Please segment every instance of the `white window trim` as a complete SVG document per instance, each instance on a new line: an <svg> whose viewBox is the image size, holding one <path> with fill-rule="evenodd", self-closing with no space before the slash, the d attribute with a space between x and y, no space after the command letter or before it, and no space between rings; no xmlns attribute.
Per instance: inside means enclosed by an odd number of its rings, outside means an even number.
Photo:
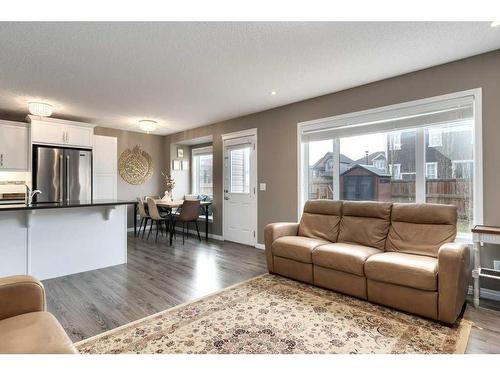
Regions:
<svg viewBox="0 0 500 375"><path fill-rule="evenodd" d="M442 145L442 130L439 128L429 128L428 131L428 147L441 147ZM432 136L432 135L436 135L434 134L439 134L439 142L435 143L430 141L433 139Z"/></svg>
<svg viewBox="0 0 500 375"><path fill-rule="evenodd" d="M373 166L376 168L383 170L385 169L386 164L385 160L380 160L376 159L372 161ZM383 164L382 168L379 167L380 164Z"/></svg>
<svg viewBox="0 0 500 375"><path fill-rule="evenodd" d="M426 179L437 179L438 177L437 162L426 162L425 165L425 175ZM433 177L429 177L428 172L428 166L429 166L432 165L435 167L435 173Z"/></svg>
<svg viewBox="0 0 500 375"><path fill-rule="evenodd" d="M213 146L205 146L207 147L194 148L192 149L191 156L191 193L194 194L201 194L197 191L196 180L197 182L197 177L196 175L198 171L194 164L195 158L196 156L205 155L212 155L212 190L214 185L213 180ZM213 199L213 194L212 197Z"/></svg>
<svg viewBox="0 0 500 375"><path fill-rule="evenodd" d="M389 133L389 145L391 150L401 150L401 132L393 132ZM396 141L397 139L397 143Z"/></svg>
<svg viewBox="0 0 500 375"><path fill-rule="evenodd" d="M330 128L357 126L361 122L371 122L375 132L377 128L377 121L387 118L388 112L397 117L402 117L413 111L413 107L417 106L421 109L432 109L439 105L439 102L453 100L459 101L471 96L474 104L474 112L473 116L474 122L473 132L474 168L473 176L474 184L473 192L474 208L474 225L483 224L483 161L482 138L482 88L468 90L386 106L325 118L297 123L297 167L298 183L297 206L297 218L300 219L307 196L307 168L303 168L308 157L308 146L306 142L302 147L301 136L305 129L312 130L318 130ZM419 176L416 180L416 202L425 202L425 170L417 170ZM417 169L425 169L425 157L424 148L417 147L416 158ZM334 177L338 173L339 163L335 161L339 159L339 146L334 143ZM418 128L422 131L417 131L417 144L424 144L424 128ZM339 183L338 178L334 180L334 192L338 195L333 198L338 200Z"/></svg>

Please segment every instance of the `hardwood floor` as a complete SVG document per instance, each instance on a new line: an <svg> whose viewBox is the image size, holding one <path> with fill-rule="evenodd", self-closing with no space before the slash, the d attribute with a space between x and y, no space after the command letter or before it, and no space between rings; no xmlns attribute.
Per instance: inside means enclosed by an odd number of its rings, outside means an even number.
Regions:
<svg viewBox="0 0 500 375"><path fill-rule="evenodd" d="M43 281L46 288L48 310L53 313L63 326L73 341L78 341L182 303L189 301L266 272L264 252L250 247L229 242L211 241L200 242L192 237L186 240L185 246L178 238L173 248L167 246L165 238L161 238L157 244L152 240L135 239L131 233L128 238L128 264ZM481 300L481 307L475 310L469 302L464 313L464 317L474 322L467 348L467 353L500 353L500 302Z"/></svg>
<svg viewBox="0 0 500 375"><path fill-rule="evenodd" d="M217 291L221 289L267 272L263 251L247 246L229 242L213 241L199 241L190 236L186 239L185 246L178 237L174 247L167 246L165 238L161 237L156 245L152 238L148 241L135 238L131 233L128 237L128 264L42 281L46 289L48 310L54 314L70 336L75 342L174 306Z"/></svg>

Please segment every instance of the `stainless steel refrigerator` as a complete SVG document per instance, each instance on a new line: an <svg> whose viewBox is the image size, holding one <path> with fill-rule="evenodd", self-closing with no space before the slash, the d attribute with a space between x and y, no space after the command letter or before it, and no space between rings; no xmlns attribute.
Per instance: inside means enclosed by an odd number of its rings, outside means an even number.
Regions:
<svg viewBox="0 0 500 375"><path fill-rule="evenodd" d="M33 189L38 189L43 193L36 195L36 202L39 202L88 201L92 199L92 151L88 150L35 145L33 148L33 177Z"/></svg>

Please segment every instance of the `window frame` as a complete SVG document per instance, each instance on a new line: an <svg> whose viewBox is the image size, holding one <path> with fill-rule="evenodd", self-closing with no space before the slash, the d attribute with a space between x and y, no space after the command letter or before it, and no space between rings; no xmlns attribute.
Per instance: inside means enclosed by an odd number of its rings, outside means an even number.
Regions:
<svg viewBox="0 0 500 375"><path fill-rule="evenodd" d="M397 163L393 164L389 164L389 171L391 175L391 177L395 179L396 180L402 180L401 165L400 163ZM397 171L398 171L397 175L398 179L394 174L394 167L397 167Z"/></svg>
<svg viewBox="0 0 500 375"><path fill-rule="evenodd" d="M389 149L394 151L401 150L402 143L401 140L401 136L402 132L398 131L394 132L390 132L389 135ZM394 140L397 139L397 142Z"/></svg>
<svg viewBox="0 0 500 375"><path fill-rule="evenodd" d="M429 136L428 143L428 147L442 147L442 129L433 127L428 129L428 138ZM433 143L435 142L430 142L433 140L432 136L438 134L439 134L439 142Z"/></svg>
<svg viewBox="0 0 500 375"><path fill-rule="evenodd" d="M438 179L438 169L437 167L438 163L436 162L426 162L425 165L425 175L426 179ZM432 176L434 177L429 177L428 171L428 167L432 165L433 166L434 166L435 170L434 168L435 174Z"/></svg>
<svg viewBox="0 0 500 375"><path fill-rule="evenodd" d="M228 186L227 187L230 194L238 195L239 194L243 195L247 195L251 194L251 175L250 177L251 149L250 151L251 146L246 145L244 146L238 145L232 147L230 146L228 147L229 153L228 159L229 165ZM232 170L231 159L233 151L239 151L243 149L243 160L242 177L243 191L237 192L232 190L232 181L233 175ZM248 156L248 166L246 161L246 156ZM248 149L248 155L245 154ZM248 191L245 191L245 188L248 188Z"/></svg>
<svg viewBox="0 0 500 375"><path fill-rule="evenodd" d="M297 123L297 171L298 175L297 214L297 220L301 217L304 205L307 199L308 183L307 167L309 150L309 142L302 142L302 135L307 131L322 131L330 129L346 129L358 127L362 124L369 124L370 132L377 132L377 129L385 129L379 125L381 120L389 118L397 118L421 111L438 109L442 107L444 102L461 103L468 103L473 105L473 168L473 202L474 207L473 218L473 225L483 225L483 176L482 121L482 87L468 90L396 104L325 118ZM418 204L426 202L425 189L425 127L420 125L417 129L416 174L416 195L415 199ZM333 176L339 175L339 138L333 138L334 146L334 165ZM339 178L334 179L334 199L339 199Z"/></svg>
<svg viewBox="0 0 500 375"><path fill-rule="evenodd" d="M382 159L376 159L372 161L373 166L378 169L383 170L385 170L386 166L386 160ZM377 163L381 163L383 164L382 168L379 167Z"/></svg>
<svg viewBox="0 0 500 375"><path fill-rule="evenodd" d="M195 158L200 156L207 155L211 155L212 159L212 196L208 195L213 199L213 189L214 185L213 176L213 146L205 146L207 147L192 148L191 153L191 193L199 195L202 194L198 191L199 185L199 165L195 162Z"/></svg>

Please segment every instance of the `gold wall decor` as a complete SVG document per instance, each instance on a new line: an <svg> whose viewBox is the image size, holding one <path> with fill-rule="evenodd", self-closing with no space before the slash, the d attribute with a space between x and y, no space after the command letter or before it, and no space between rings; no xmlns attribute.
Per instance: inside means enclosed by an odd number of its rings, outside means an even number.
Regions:
<svg viewBox="0 0 500 375"><path fill-rule="evenodd" d="M135 146L132 150L127 149L120 155L119 162L119 172L121 177L129 184L138 185L142 184L152 176L153 172L153 164L151 156L145 151L141 150L139 146Z"/></svg>

